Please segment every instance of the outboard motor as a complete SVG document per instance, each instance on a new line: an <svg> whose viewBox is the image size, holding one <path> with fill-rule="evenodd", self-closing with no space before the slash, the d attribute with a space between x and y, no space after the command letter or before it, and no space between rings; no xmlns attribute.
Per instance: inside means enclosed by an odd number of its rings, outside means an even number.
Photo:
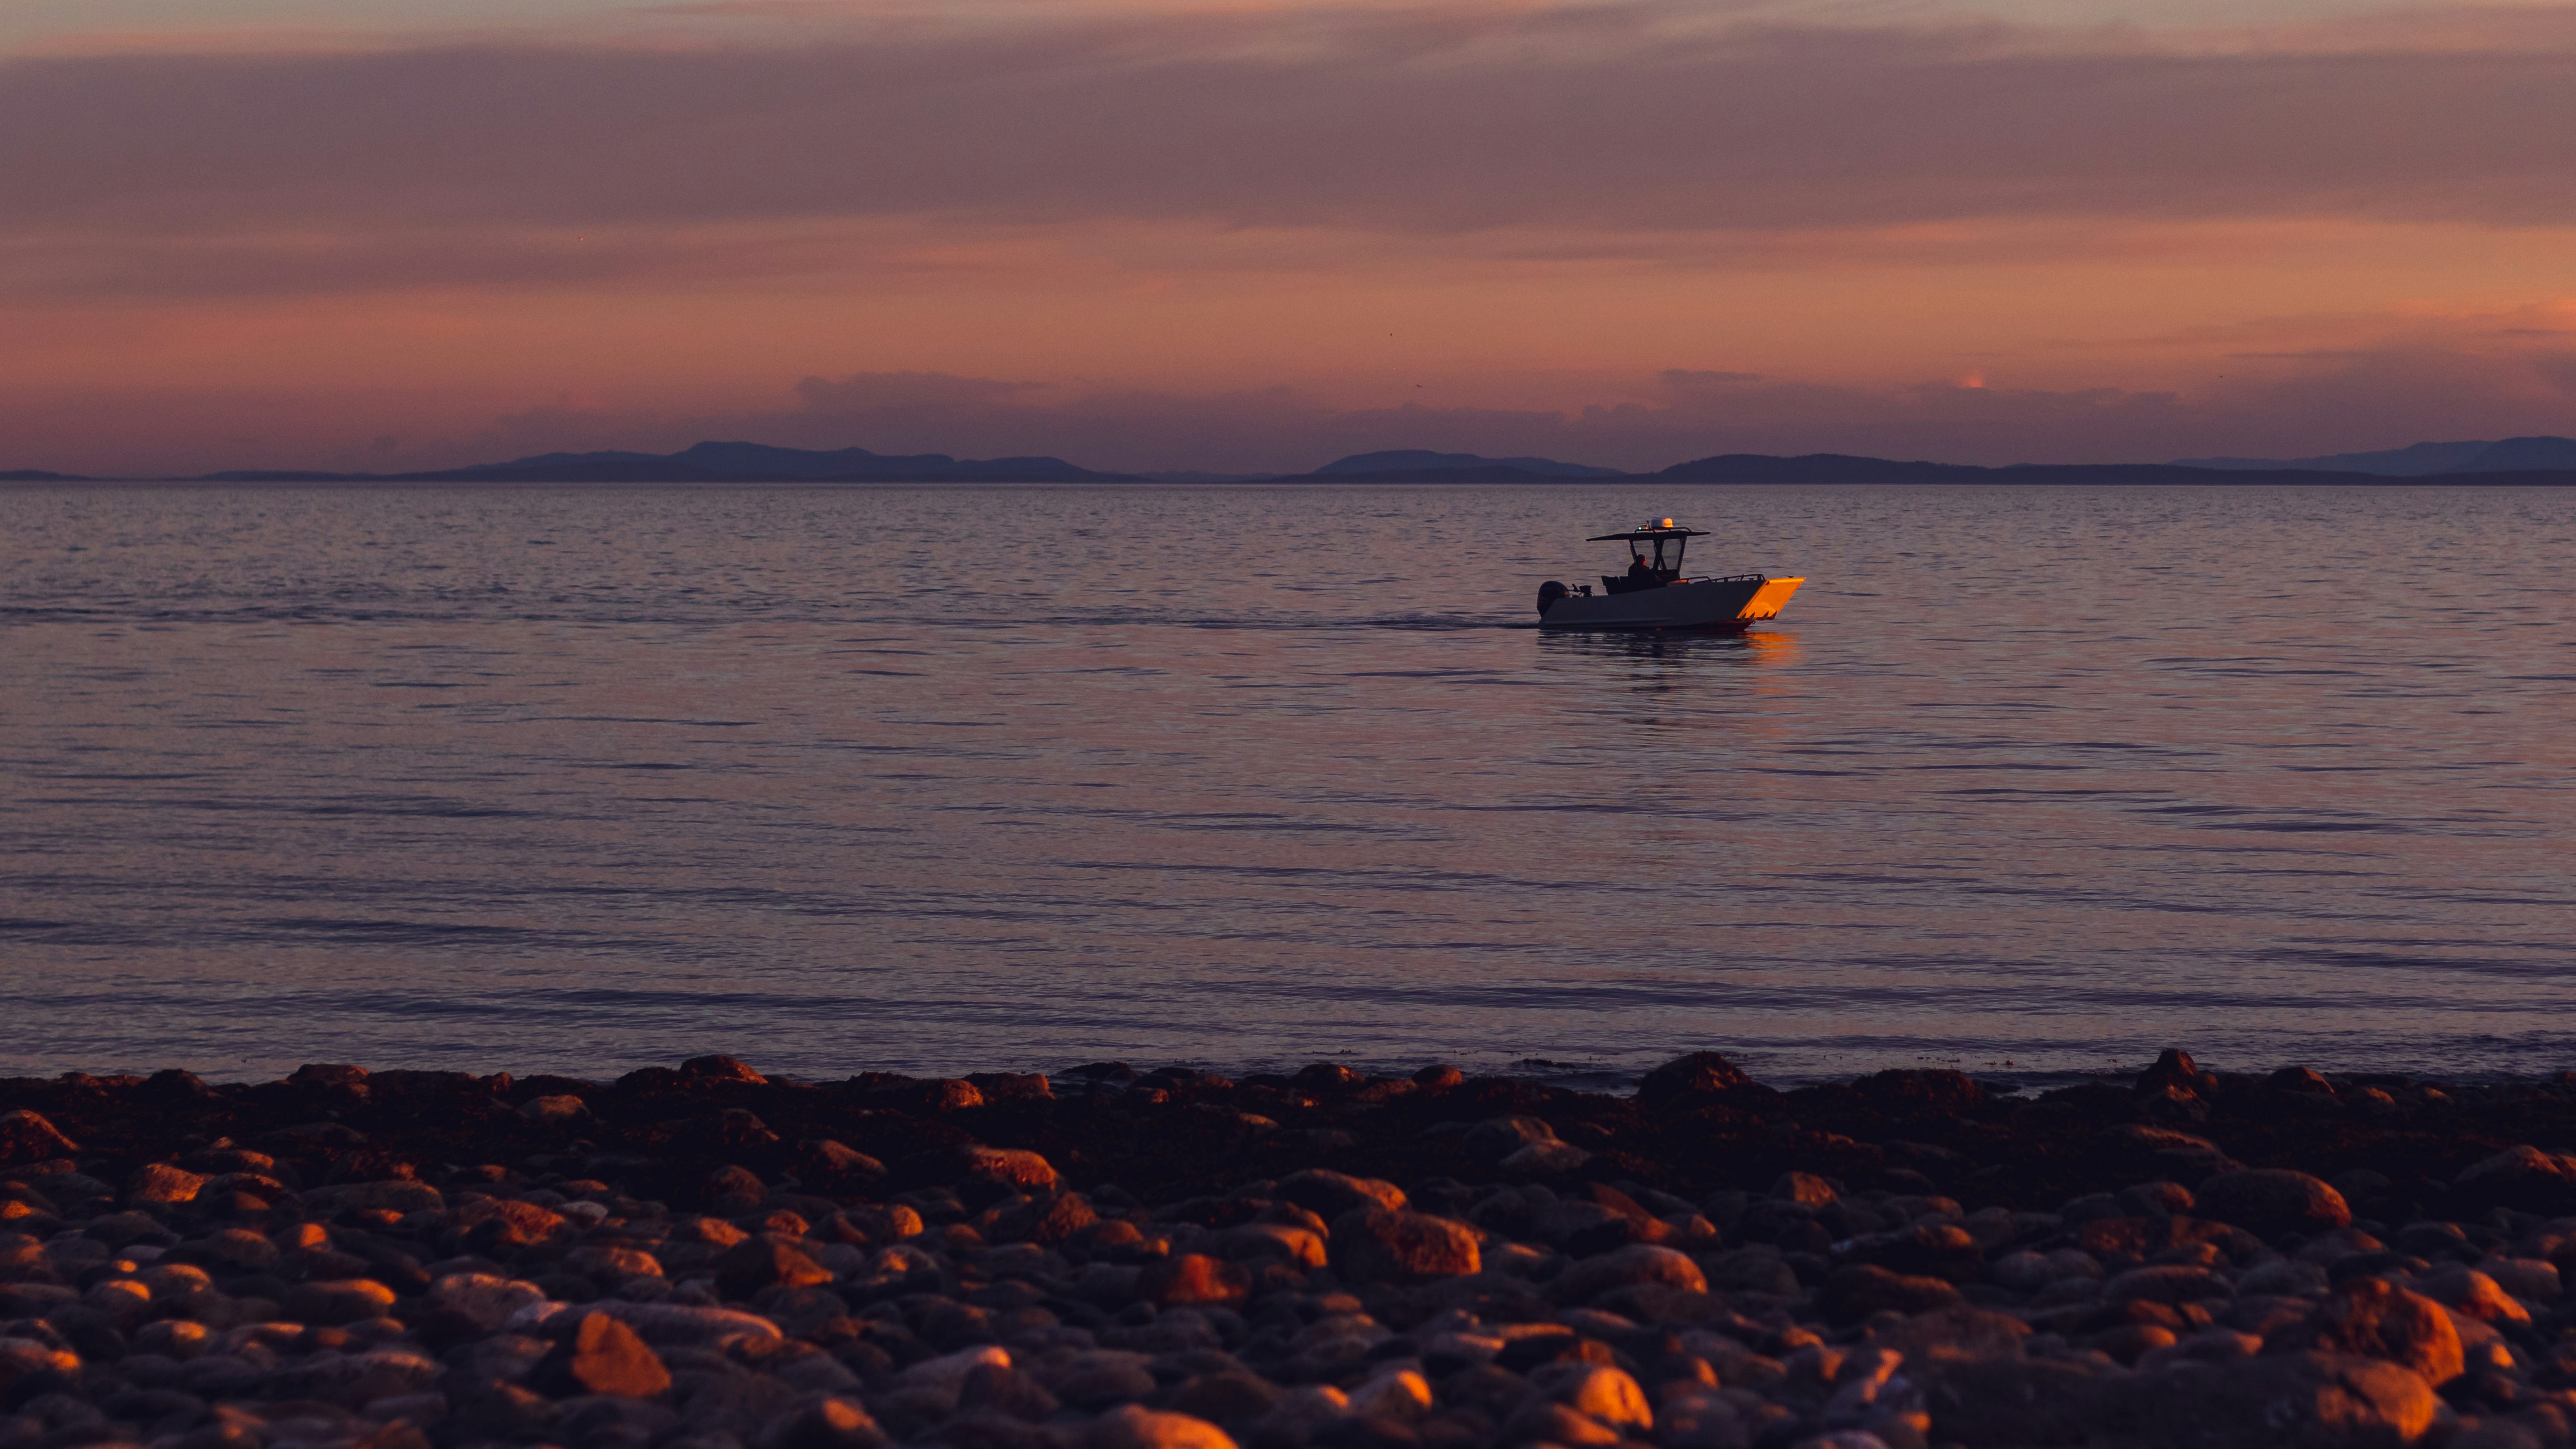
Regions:
<svg viewBox="0 0 2576 1449"><path fill-rule="evenodd" d="M1569 592L1567 586L1560 582L1551 580L1542 584L1538 591L1536 605L1538 611L1543 617L1559 601L1568 596Z"/></svg>

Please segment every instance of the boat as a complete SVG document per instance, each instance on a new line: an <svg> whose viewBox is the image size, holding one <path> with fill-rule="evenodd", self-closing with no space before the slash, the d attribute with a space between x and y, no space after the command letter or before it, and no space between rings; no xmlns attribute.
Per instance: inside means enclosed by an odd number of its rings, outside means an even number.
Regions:
<svg viewBox="0 0 2576 1449"><path fill-rule="evenodd" d="M1805 578L1773 577L1758 573L1696 578L1683 575L1683 556L1690 539L1709 536L1706 531L1677 526L1671 517L1634 528L1586 539L1589 543L1616 542L1623 546L1624 572L1602 576L1598 593L1590 584L1570 586L1553 579L1539 586L1537 605L1542 629L1740 631L1759 621L1776 617Z"/></svg>

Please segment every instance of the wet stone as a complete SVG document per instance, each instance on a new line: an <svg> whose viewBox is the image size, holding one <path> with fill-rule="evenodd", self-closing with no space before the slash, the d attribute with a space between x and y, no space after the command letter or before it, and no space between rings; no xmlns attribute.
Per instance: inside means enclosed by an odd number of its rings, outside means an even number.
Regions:
<svg viewBox="0 0 2576 1449"><path fill-rule="evenodd" d="M1422 1213L1361 1207L1344 1213L1333 1225L1331 1260L1344 1273L1359 1281L1417 1282L1476 1273L1481 1270L1481 1255L1475 1232L1463 1223Z"/></svg>
<svg viewBox="0 0 2576 1449"><path fill-rule="evenodd" d="M1251 1293L1252 1274L1243 1266L1198 1254L1184 1254L1149 1264L1136 1279L1134 1291L1138 1299L1167 1306L1224 1305L1243 1302Z"/></svg>
<svg viewBox="0 0 2576 1449"><path fill-rule="evenodd" d="M648 1399L666 1392L672 1385L672 1376L660 1358L631 1327L604 1313L593 1312L582 1315L574 1334L535 1369L533 1377L553 1383L560 1391Z"/></svg>
<svg viewBox="0 0 2576 1449"><path fill-rule="evenodd" d="M2304 1173L2282 1169L2258 1169L2217 1174L2201 1184L2196 1207L2202 1215L2268 1236L2286 1232L2310 1233L2342 1228L2352 1222L2352 1213L2339 1192L2323 1180Z"/></svg>
<svg viewBox="0 0 2576 1449"><path fill-rule="evenodd" d="M830 1283L834 1275L794 1243L767 1234L743 1241L725 1250L714 1262L717 1289L729 1300L747 1300L767 1289L780 1287L799 1288Z"/></svg>
<svg viewBox="0 0 2576 1449"><path fill-rule="evenodd" d="M1784 1096L1735 1079L1720 1058L1680 1064L1636 1100L1466 1074L1226 1077L1167 1068L1122 1093L1112 1079L782 1082L713 1062L636 1074L609 1091L573 1079L346 1072L255 1090L102 1078L15 1086L0 1106L39 1115L62 1139L0 1173L0 1449L76 1449L128 1439L155 1449L882 1449L1062 1449L1147 1443L1277 1449L1511 1449L1524 1444L1770 1449L1819 1444L2025 1449L2273 1442L2485 1449L2571 1442L2563 1269L2576 1255L2555 1149L2465 1155L2461 1136L2576 1143L2576 1082L2376 1086L2209 1072L2177 1053L2144 1081L2016 1099L1953 1073L1892 1073Z"/></svg>

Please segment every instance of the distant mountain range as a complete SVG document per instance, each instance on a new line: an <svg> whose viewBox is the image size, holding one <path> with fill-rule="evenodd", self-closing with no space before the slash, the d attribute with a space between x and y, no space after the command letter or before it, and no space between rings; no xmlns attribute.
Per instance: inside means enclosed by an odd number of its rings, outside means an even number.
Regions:
<svg viewBox="0 0 2576 1449"><path fill-rule="evenodd" d="M2335 475L2289 469L2219 471L2174 464L1962 465L1832 454L1786 457L1752 454L1726 454L1678 464L1644 477L1675 482L1743 484L1842 483L2181 484L2316 482L2337 478L2360 482L2387 482L2386 478L2357 474Z"/></svg>
<svg viewBox="0 0 2576 1449"><path fill-rule="evenodd" d="M2576 439L2554 436L2531 436L2492 441L2426 442L2399 449L2281 460L2222 457L2178 460L2179 466L2225 471L2310 471L2356 473L2393 477L2424 477L2453 474L2576 470Z"/></svg>
<svg viewBox="0 0 2576 1449"><path fill-rule="evenodd" d="M1442 453L1418 450L1391 450L1348 456L1322 466L1306 476L1375 481L1422 478L1446 480L1457 474L1490 475L1498 469L1525 476L1572 478L1616 478L1630 476L1618 470L1533 457L1491 458L1462 453Z"/></svg>
<svg viewBox="0 0 2576 1449"><path fill-rule="evenodd" d="M1731 484L1824 483L2211 484L2314 483L2325 481L2379 483L2439 475L2322 467L2333 459L2287 461L2231 460L2225 469L2210 463L2136 464L2021 464L1991 467L1832 454L1799 455L1725 454L1678 463L1654 473L1632 474L1536 458L1494 459L1465 454L1391 452L1356 455L1280 481L1397 482L1537 482L1656 481ZM2419 449L2460 449L2460 460L2478 460L2477 482L2576 483L2576 442L2560 439L2518 439L2500 443L2419 445ZM2540 445L2563 444L2565 458ZM2349 455L2358 458L2398 457L2389 455Z"/></svg>
<svg viewBox="0 0 2576 1449"><path fill-rule="evenodd" d="M706 441L672 454L611 451L548 454L447 470L393 474L285 472L238 470L204 475L192 481L237 482L286 481L486 482L781 482L930 481L991 482L1138 481L1136 475L1097 472L1048 456L965 461L943 454L885 456L857 448L824 451L784 448L752 443Z"/></svg>
<svg viewBox="0 0 2576 1449"><path fill-rule="evenodd" d="M1216 486L1232 482L1443 483L1579 483L1625 481L1700 483L1907 483L1963 482L2096 484L2379 483L2432 480L2486 483L2576 484L2576 438L2537 436L2480 442L2420 443L2404 449L2293 459L2206 458L2163 464L2061 464L1990 467L1831 454L1794 455L1726 454L1691 460L1646 475L1537 457L1490 458L1472 454L1398 449L1347 456L1305 474L1261 475L1176 472L1141 475L1095 471L1049 456L964 461L944 454L880 455L862 449L804 450L744 442L704 441L672 454L614 451L555 453L446 470L384 474L236 469L170 481L230 482L535 483L598 482L1157 482ZM0 471L0 482L102 481L40 470Z"/></svg>

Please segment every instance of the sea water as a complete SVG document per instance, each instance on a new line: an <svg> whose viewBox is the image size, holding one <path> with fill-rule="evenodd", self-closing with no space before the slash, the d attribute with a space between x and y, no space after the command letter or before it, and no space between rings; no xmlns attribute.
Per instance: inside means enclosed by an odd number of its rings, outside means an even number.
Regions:
<svg viewBox="0 0 2576 1449"><path fill-rule="evenodd" d="M2034 1077L2135 1065L2173 1044L2214 1065L2478 1073L2576 1067L2576 490L2460 487L1717 487L1713 486L16 487L0 495L0 1072L189 1068L211 1077L267 1076L306 1061L596 1075L718 1050L804 1077L1186 1061L1239 1071L1325 1060L1616 1077L1683 1050L1716 1047L1774 1082L1916 1064ZM1692 570L1806 575L1785 614L1741 638L1558 635L1534 629L1536 585L1616 570L1597 534L1666 514L1703 529Z"/></svg>

